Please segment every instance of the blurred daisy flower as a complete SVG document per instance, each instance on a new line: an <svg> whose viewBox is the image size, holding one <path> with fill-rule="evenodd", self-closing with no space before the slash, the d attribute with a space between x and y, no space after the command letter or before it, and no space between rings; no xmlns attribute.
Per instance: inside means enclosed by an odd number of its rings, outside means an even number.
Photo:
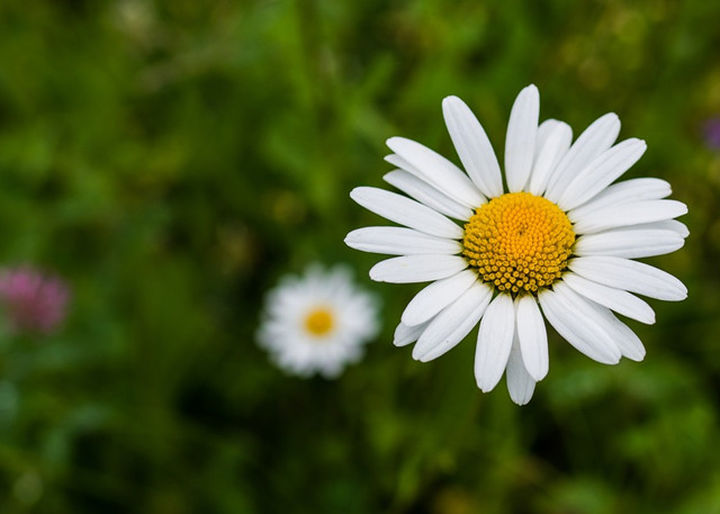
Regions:
<svg viewBox="0 0 720 514"><path fill-rule="evenodd" d="M539 125L539 92L533 84L520 91L510 113L505 146L505 181L488 137L468 106L455 96L445 98L442 105L445 122L465 172L445 158L415 141L393 136L386 143L394 153L385 159L397 168L384 176L384 180L409 196L371 187L357 187L350 196L364 208L405 227L369 227L351 231L344 240L352 249L397 256L377 263L369 272L374 281L398 283L431 282L407 304L393 342L399 347L416 341L412 357L423 362L437 358L455 346L479 323L474 371L478 387L485 392L493 390L505 372L511 400L525 405L549 369L546 328L543 317L576 349L600 363L617 364L622 356L639 361L646 354L640 339L610 311L651 325L656 320L650 306L632 293L669 301L683 300L687 293L685 286L673 276L634 259L670 253L683 246L688 228L673 219L688 212L685 204L665 198L671 194L670 184L657 178L639 178L612 184L645 153L646 143L633 137L614 145L620 129L620 119L611 112L594 121L572 144L572 130L565 122L549 119Z"/></svg>
<svg viewBox="0 0 720 514"><path fill-rule="evenodd" d="M57 276L48 275L38 270L28 267L0 270L0 302L11 331L15 333L30 333L49 334L53 332L61 325L65 318L70 297L70 290L67 284Z"/></svg>
<svg viewBox="0 0 720 514"><path fill-rule="evenodd" d="M267 294L262 322L258 334L258 343L269 351L272 359L279 367L292 374L307 377L317 373L327 378L335 378L342 372L346 364L358 361L363 355L365 343L376 335L379 327L377 314L378 304L374 296L357 288L348 269L339 266L326 270L316 264L307 269L303 277L287 276L272 290Z"/></svg>

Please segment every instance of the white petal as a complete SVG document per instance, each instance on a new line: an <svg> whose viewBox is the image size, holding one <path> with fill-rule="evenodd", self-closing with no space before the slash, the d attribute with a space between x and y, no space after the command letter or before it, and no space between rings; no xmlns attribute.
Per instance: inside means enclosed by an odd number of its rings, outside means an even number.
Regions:
<svg viewBox="0 0 720 514"><path fill-rule="evenodd" d="M683 238L687 238L689 235L689 231L686 225L676 220L665 220L663 221L628 226L627 229L646 230L652 230L656 229L663 230L671 230L677 233Z"/></svg>
<svg viewBox="0 0 720 514"><path fill-rule="evenodd" d="M471 212L476 206L467 202L463 202L454 197L447 195L447 186L442 186L442 184L435 175L428 175L425 170L422 170L399 155L394 153L391 153L382 158L393 165L398 167L401 171L405 171L434 190L439 192L454 202ZM389 139L397 139L410 142L420 146L433 153L433 151L412 140L398 137ZM437 157L445 158L438 154ZM448 161L453 167L455 165ZM458 168L461 173L463 172Z"/></svg>
<svg viewBox="0 0 720 514"><path fill-rule="evenodd" d="M402 323L398 325L394 333L393 345L400 347L408 345L416 341L427 327L429 322L424 323L413 326L408 326Z"/></svg>
<svg viewBox="0 0 720 514"><path fill-rule="evenodd" d="M431 318L453 302L477 280L477 273L472 270L464 270L456 275L431 283L415 295L406 308L402 315L401 321L407 325L415 325L422 323Z"/></svg>
<svg viewBox="0 0 720 514"><path fill-rule="evenodd" d="M419 232L413 229L400 227L383 227L366 227L354 230L348 233L344 241L350 247L361 251L384 254L395 255L433 254L458 254L463 250L460 242L455 240L440 238Z"/></svg>
<svg viewBox="0 0 720 514"><path fill-rule="evenodd" d="M515 311L511 295L501 293L490 303L481 321L478 337L475 358L475 376L478 387L484 392L489 392L497 385L506 367L515 331Z"/></svg>
<svg viewBox="0 0 720 514"><path fill-rule="evenodd" d="M676 232L672 230L642 230L629 228L631 229L620 229L581 236L577 241L575 245L574 253L579 256L596 255L603 255L630 258L640 258L661 255L676 251L684 245L684 239Z"/></svg>
<svg viewBox="0 0 720 514"><path fill-rule="evenodd" d="M670 301L679 301L687 298L687 289L677 278L663 271L644 263L616 257L594 256L592 257L580 257L570 261L569 268L576 273L590 280L612 287L632 292L653 298Z"/></svg>
<svg viewBox="0 0 720 514"><path fill-rule="evenodd" d="M592 359L605 364L617 364L621 357L621 351L608 334L603 324L598 321L598 317L586 300L574 292L564 282L559 282L554 285L554 290L546 289L538 293L538 299L545 317L560 335L579 351Z"/></svg>
<svg viewBox="0 0 720 514"><path fill-rule="evenodd" d="M646 353L644 346L639 338L626 324L622 322L613 315L610 310L594 302L587 302L595 312L598 317L603 320L604 327L612 339L617 345L623 356L635 361L642 361Z"/></svg>
<svg viewBox="0 0 720 514"><path fill-rule="evenodd" d="M437 315L430 323L413 349L413 358L422 362L427 362L442 355L454 347L468 334L481 318L492 297L492 291L487 285L477 282L468 289L454 302Z"/></svg>
<svg viewBox="0 0 720 514"><path fill-rule="evenodd" d="M606 286L586 279L572 272L568 272L563 275L563 281L570 287L581 295L622 315L646 324L655 324L655 314L652 308L643 300L626 291Z"/></svg>
<svg viewBox="0 0 720 514"><path fill-rule="evenodd" d="M531 399L534 392L536 382L526 369L521 354L520 345L516 334L513 342L508 360L506 372L506 379L509 394L513 402L519 405L526 405Z"/></svg>
<svg viewBox="0 0 720 514"><path fill-rule="evenodd" d="M602 232L598 232L598 234L613 231L653 231L657 230L662 231L669 231L674 233L684 239L689 236L689 231L686 225L676 220L664 220L662 221L634 224L609 230Z"/></svg>
<svg viewBox="0 0 720 514"><path fill-rule="evenodd" d="M523 89L518 95L511 110L507 131L505 149L505 170L508 187L510 192L516 192L521 191L527 182L531 172L535 150L535 142L538 125L539 111L539 93L536 86L530 85Z"/></svg>
<svg viewBox="0 0 720 514"><path fill-rule="evenodd" d="M609 206L595 210L577 217L574 227L575 232L579 234L594 233L610 229L639 224L667 220L687 214L687 205L674 200L646 200L637 202Z"/></svg>
<svg viewBox="0 0 720 514"><path fill-rule="evenodd" d="M536 150L535 154L538 155L539 151L545 144L551 132L556 128L559 123L563 123L558 120L552 119L547 119L540 123L537 130L536 139Z"/></svg>
<svg viewBox="0 0 720 514"><path fill-rule="evenodd" d="M484 195L490 197L496 197L503 194L502 176L496 156L491 144L483 128L468 106L459 98L455 96L447 96L442 103L443 113L446 125L458 155L466 171L473 182Z"/></svg>
<svg viewBox="0 0 720 514"><path fill-rule="evenodd" d="M558 201L558 206L566 211L581 205L594 197L623 174L639 160L646 150L647 146L644 140L633 138L621 142L601 154L594 159L572 179Z"/></svg>
<svg viewBox="0 0 720 514"><path fill-rule="evenodd" d="M455 200L470 208L475 208L485 203L485 198L464 172L444 157L419 143L402 137L392 137L385 142L389 148L407 162L417 171L421 173L421 178ZM406 171L413 172L412 168Z"/></svg>
<svg viewBox="0 0 720 514"><path fill-rule="evenodd" d="M556 203L571 180L593 159L612 146L620 131L620 121L615 113L608 113L598 119L589 126L578 138L558 164L551 176L545 193L545 197Z"/></svg>
<svg viewBox="0 0 720 514"><path fill-rule="evenodd" d="M422 180L427 183L427 182L423 177L423 173L405 159L395 153L384 156L384 160L400 169L408 172L414 176Z"/></svg>
<svg viewBox="0 0 720 514"><path fill-rule="evenodd" d="M463 257L452 255L411 255L387 259L379 262L372 267L369 273L371 279L378 282L405 283L426 282L445 278L454 275L467 267L467 262Z"/></svg>
<svg viewBox="0 0 720 514"><path fill-rule="evenodd" d="M468 221L473 214L471 209L460 204L421 179L404 170L394 170L384 175L383 179L387 182L430 208L450 217L464 221Z"/></svg>
<svg viewBox="0 0 720 514"><path fill-rule="evenodd" d="M398 194L372 187L357 187L351 191L350 196L355 202L369 210L389 220L418 230L425 233L442 237L459 239L463 237L463 229L444 216L424 205Z"/></svg>
<svg viewBox="0 0 720 514"><path fill-rule="evenodd" d="M538 129L538 135L536 145L536 153L530 179L526 190L535 195L540 195L544 192L551 175L555 167L568 151L572 140L572 129L568 124L555 120L546 120Z"/></svg>
<svg viewBox="0 0 720 514"><path fill-rule="evenodd" d="M545 325L539 308L534 298L528 294L516 300L516 328L524 367L535 381L540 381L548 374L549 363L547 337Z"/></svg>
<svg viewBox="0 0 720 514"><path fill-rule="evenodd" d="M611 185L601 192L594 198L583 205L572 210L568 214L571 221L576 221L575 215L580 216L596 209L607 207L613 205L617 205L645 200L655 200L664 198L670 195L672 191L669 183L663 180L655 178L638 178L624 181Z"/></svg>

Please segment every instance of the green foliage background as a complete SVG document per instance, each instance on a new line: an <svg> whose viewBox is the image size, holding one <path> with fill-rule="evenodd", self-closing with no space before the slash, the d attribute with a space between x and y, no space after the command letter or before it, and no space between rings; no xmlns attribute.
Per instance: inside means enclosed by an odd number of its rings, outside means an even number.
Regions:
<svg viewBox="0 0 720 514"><path fill-rule="evenodd" d="M8 0L0 4L0 257L5 265L32 263L65 275L76 290L72 314L62 333L43 339L3 337L0 342L0 513L443 513L720 513L720 357L720 155L704 146L700 127L706 118L720 115L720 3L696 0L497 2L285 0L266 1ZM541 116L567 120L578 132L602 113L615 110L624 122L621 136L646 138L650 149L629 176L659 176L673 183L674 197L688 204L691 235L683 251L652 260L688 284L690 299L677 305L651 301L659 317L655 327L631 323L649 349L645 362L606 367L592 362L552 334L550 371L527 408L513 405L503 387L483 396L473 383L471 338L432 364L418 364L389 341L403 307L419 287L371 284L365 272L378 257L351 251L341 243L348 229L381 221L350 202L347 192L357 184L381 185L385 139L395 134L415 138L455 158L441 118L440 100L450 93L463 97L481 119L497 150L502 150L508 112L516 92L533 81L541 90ZM263 293L285 272L298 272L312 261L350 263L362 284L383 297L383 330L362 361L336 381L291 379L272 366L253 340Z"/></svg>

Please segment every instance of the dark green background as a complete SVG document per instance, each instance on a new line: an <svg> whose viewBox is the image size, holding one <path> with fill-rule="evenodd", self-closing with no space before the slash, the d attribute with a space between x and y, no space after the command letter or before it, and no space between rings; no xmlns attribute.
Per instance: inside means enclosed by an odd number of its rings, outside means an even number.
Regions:
<svg viewBox="0 0 720 514"><path fill-rule="evenodd" d="M720 343L720 155L704 147L701 125L720 110L720 3L711 1L383 2L375 0L177 1L5 1L0 4L0 261L5 265L31 263L62 274L73 284L76 299L65 330L44 340L4 336L0 341L0 511L4 513L342 513L720 513ZM347 194L354 185L381 185L385 139L395 134L415 138L456 159L442 121L440 100L450 93L463 97L481 119L497 150L502 150L507 117L515 94L531 81L541 89L541 116L567 120L578 132L610 109L624 121L621 136L646 138L649 150L629 176L658 176L673 183L674 197L688 204L691 235L683 251L650 260L684 280L690 298L679 305L652 301L659 321L652 327L630 323L647 345L647 360L608 367L593 363L552 334L550 371L527 408L513 405L503 385L483 396L473 383L471 339L430 365L413 362L409 349L394 349L390 337L404 305L419 287L371 284L366 271L378 257L351 251L341 243L347 230L382 221L351 203ZM336 381L291 379L272 366L253 340L263 294L283 273L298 272L314 260L350 263L362 284L383 297L383 330L364 359Z"/></svg>

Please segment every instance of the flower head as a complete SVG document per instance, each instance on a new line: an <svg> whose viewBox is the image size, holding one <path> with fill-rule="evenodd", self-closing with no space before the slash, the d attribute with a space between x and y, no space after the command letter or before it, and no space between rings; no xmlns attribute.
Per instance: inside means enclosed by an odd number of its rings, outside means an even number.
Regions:
<svg viewBox="0 0 720 514"><path fill-rule="evenodd" d="M69 286L59 277L45 274L37 270L27 267L21 267L14 269L7 269L0 271L0 301L13 332L49 334L56 330L66 317L70 294Z"/></svg>
<svg viewBox="0 0 720 514"><path fill-rule="evenodd" d="M713 118L706 121L703 128L704 136L706 144L710 149L716 150L720 150L720 118Z"/></svg>
<svg viewBox="0 0 720 514"><path fill-rule="evenodd" d="M359 360L363 354L364 344L377 334L378 327L376 297L358 289L352 281L349 271L341 266L326 270L316 265L308 268L302 277L286 276L279 285L267 294L262 323L258 333L259 343L269 351L277 365L290 373L302 376L308 376L318 373L328 378L338 377L346 364Z"/></svg>
<svg viewBox="0 0 720 514"><path fill-rule="evenodd" d="M397 283L431 282L412 299L403 313L393 341L398 347L415 342L413 357L426 363L452 349L479 323L474 370L478 387L486 393L495 387L505 372L510 397L519 405L529 402L536 383L546 377L549 367L545 319L574 347L599 363L616 364L622 356L641 361L646 353L640 339L610 311L646 323L654 323L654 311L635 294L671 301L683 300L688 292L682 283L666 272L631 259L667 254L683 246L688 228L673 219L688 212L685 204L665 198L671 194L670 184L657 178L638 178L615 183L646 151L646 142L633 138L614 144L620 129L620 119L611 112L594 121L572 144L572 130L565 122L549 119L539 124L539 92L533 84L520 91L511 111L505 143L504 178L487 134L466 104L455 96L443 100L444 120L465 171L429 148L406 138L393 137L386 141L393 153L385 159L397 168L383 178L407 196L372 187L357 187L350 194L357 203L402 227L369 227L351 231L344 240L349 246L362 251L399 256L379 262L369 271L373 280Z"/></svg>

